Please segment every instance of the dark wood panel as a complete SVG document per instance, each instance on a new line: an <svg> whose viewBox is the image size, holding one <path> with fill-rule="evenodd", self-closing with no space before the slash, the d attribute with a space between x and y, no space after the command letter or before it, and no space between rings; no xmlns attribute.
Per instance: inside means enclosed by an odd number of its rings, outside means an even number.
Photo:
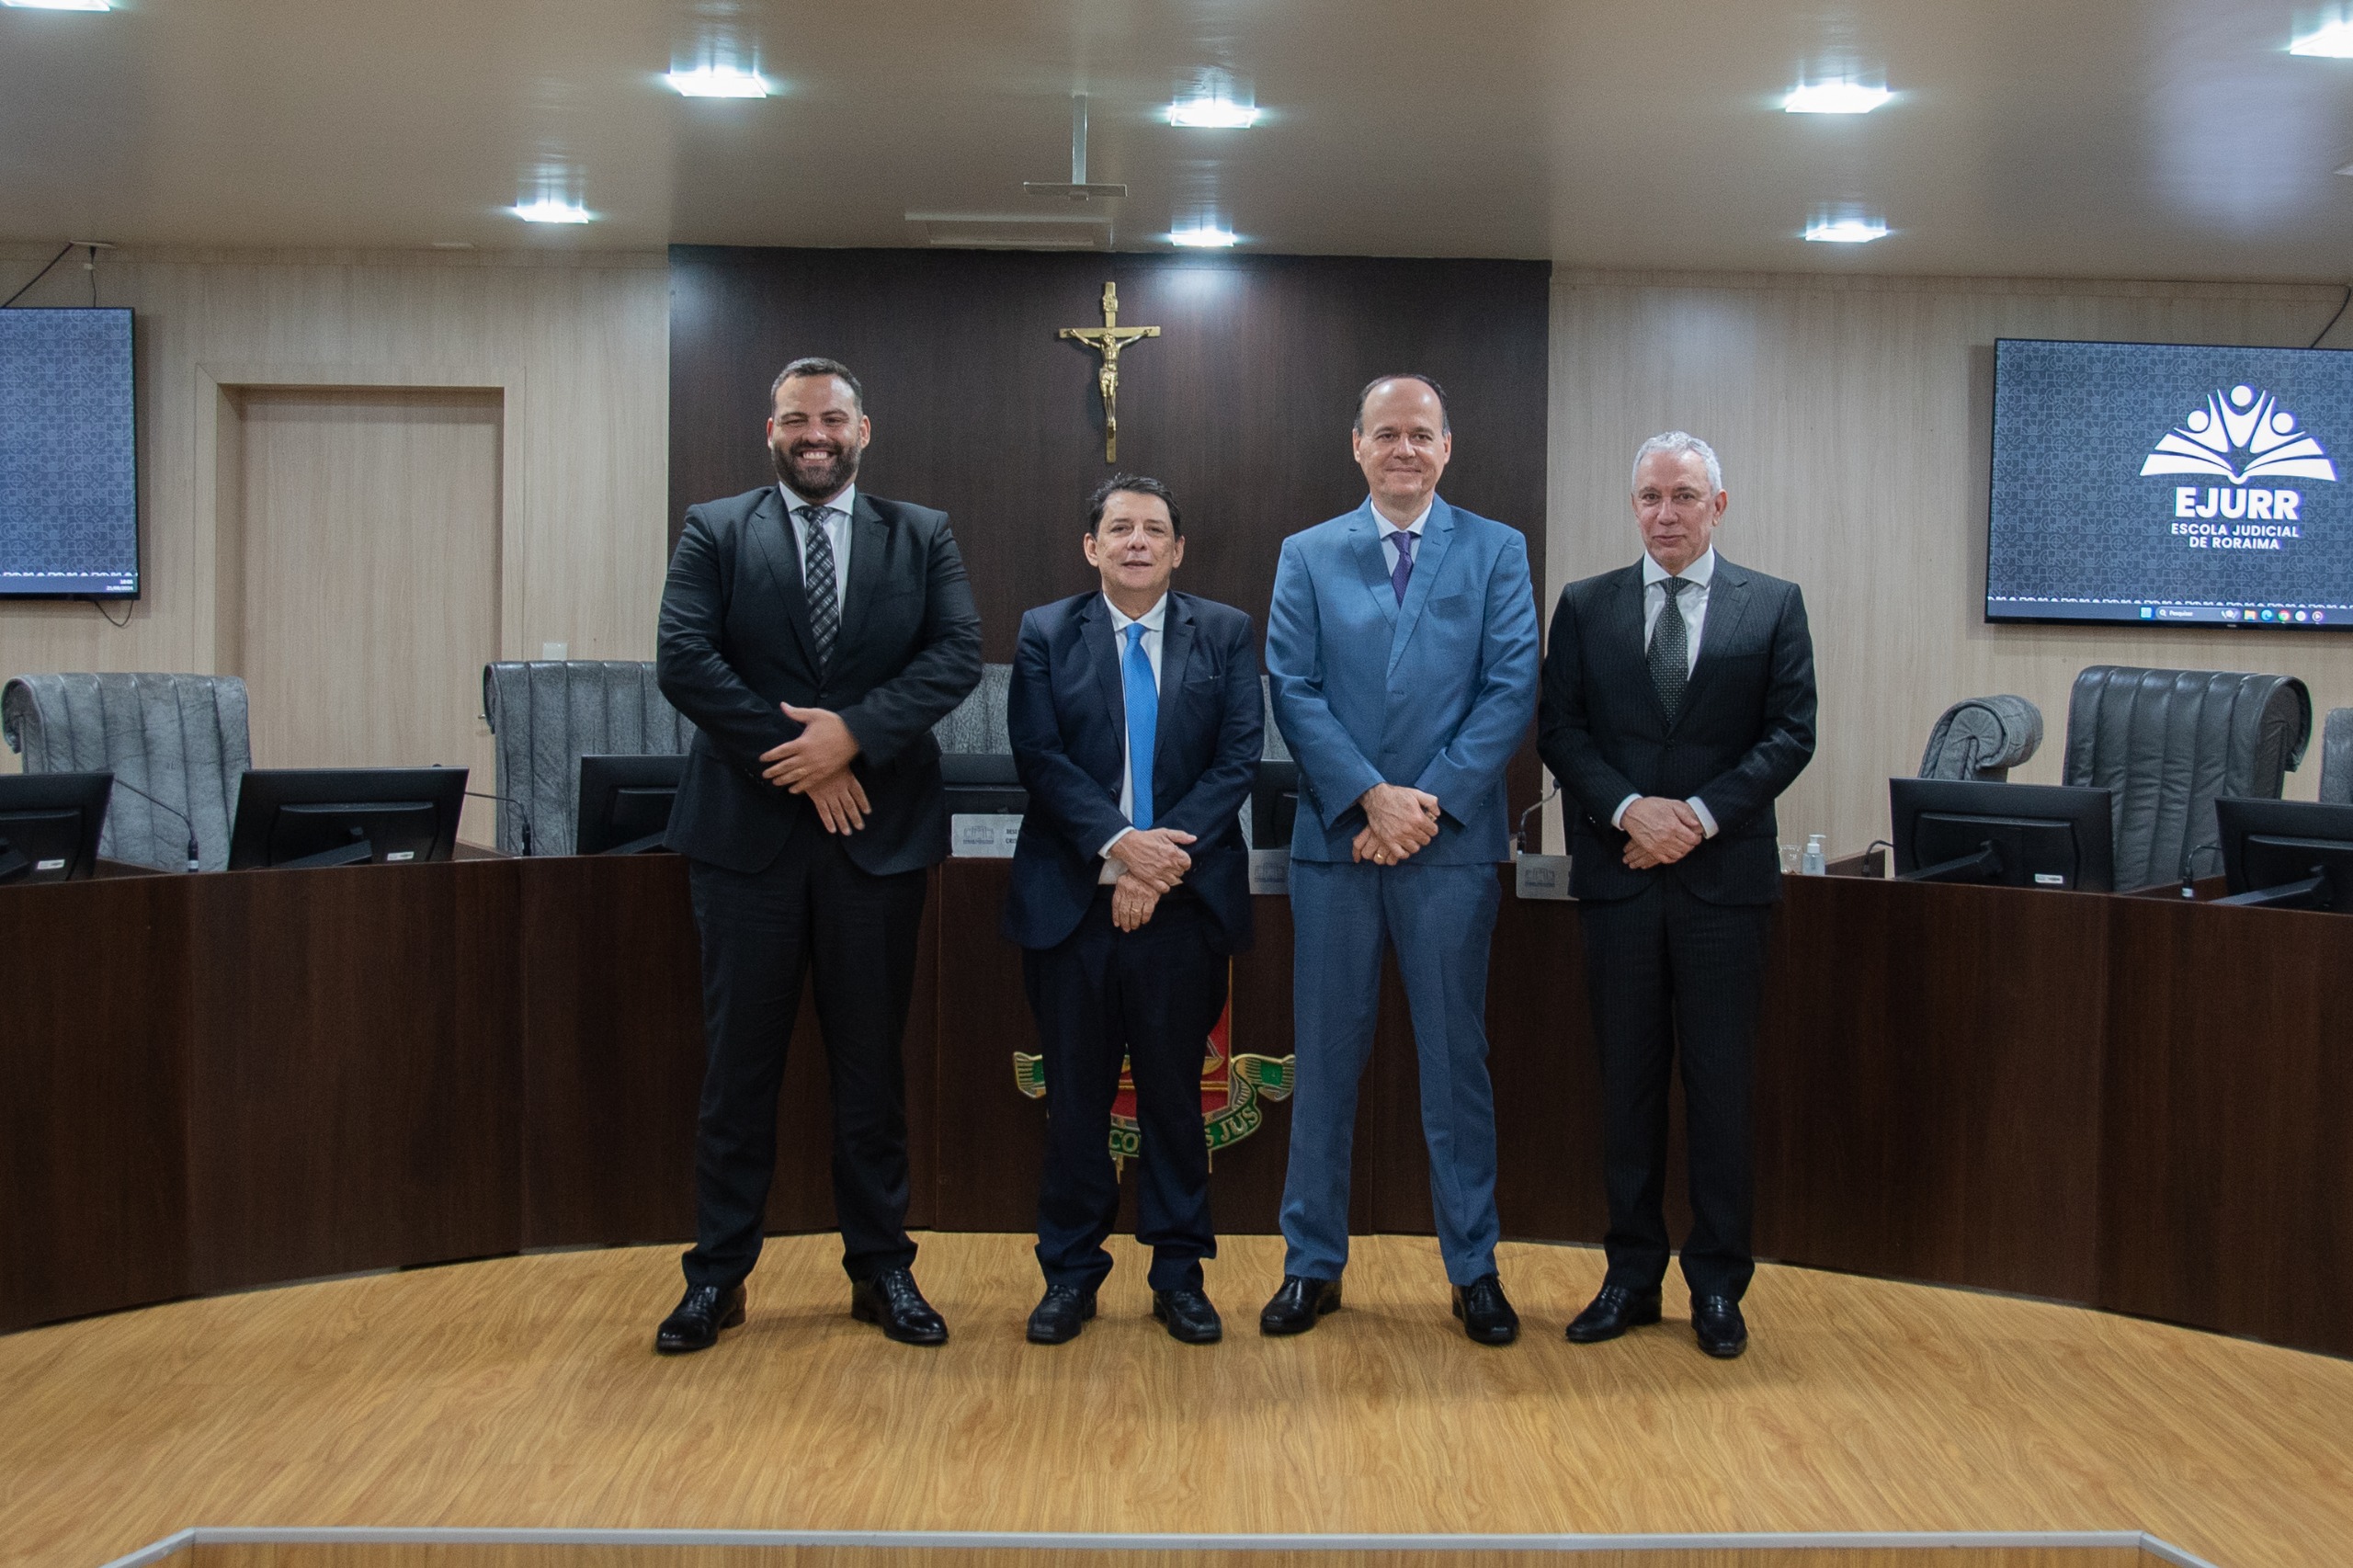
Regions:
<svg viewBox="0 0 2353 1568"><path fill-rule="evenodd" d="M2098 1303L2109 1308L2353 1356L2353 1164L2347 1142L2353 1109L2353 923L2342 915L2226 908L2173 901L2116 901L2111 915L2112 1013L2106 1075L2106 1129Z"/></svg>
<svg viewBox="0 0 2353 1568"><path fill-rule="evenodd" d="M199 1290L513 1251L521 1240L521 991L515 937L519 917L519 867L509 860L238 873L186 879L191 922L192 1033L188 1079L191 1283Z"/></svg>
<svg viewBox="0 0 2353 1568"><path fill-rule="evenodd" d="M1487 1017L1499 1146L1497 1204L1506 1237L1598 1243L1608 1228L1603 1192L1598 1060L1591 1031L1582 938L1574 903L1518 900L1508 872L1491 958Z"/></svg>
<svg viewBox="0 0 2353 1568"><path fill-rule="evenodd" d="M683 1240L694 1233L693 1142L704 1061L699 949L682 858L665 855L534 859L521 865L524 1244L537 1246Z"/></svg>
<svg viewBox="0 0 2353 1568"><path fill-rule="evenodd" d="M1017 1088L1013 1052L1035 1053L1040 1049L1024 989L1020 949L1000 935L1001 908L1010 877L1010 860L950 860L941 867L937 880L938 915L937 1047L932 1085L935 1168L932 1222L942 1230L1032 1233L1043 1159L1046 1109L1044 1100L1026 1097Z"/></svg>
<svg viewBox="0 0 2353 1568"><path fill-rule="evenodd" d="M2080 1301L2092 1299L2097 1207L2100 1054L2106 1024L2108 918L2118 902L2094 894L1792 878L1772 946L1758 1074L1759 1253L1816 1267L1983 1286Z"/></svg>
<svg viewBox="0 0 2353 1568"><path fill-rule="evenodd" d="M0 1332L46 1321L169 1299L188 1291L182 1068L187 1046L188 928L182 882L175 878L144 877L0 891Z"/></svg>

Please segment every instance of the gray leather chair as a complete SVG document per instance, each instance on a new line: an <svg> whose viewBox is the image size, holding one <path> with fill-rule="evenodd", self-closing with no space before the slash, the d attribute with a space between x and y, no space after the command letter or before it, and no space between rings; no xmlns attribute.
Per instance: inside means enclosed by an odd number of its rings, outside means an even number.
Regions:
<svg viewBox="0 0 2353 1568"><path fill-rule="evenodd" d="M2045 731L2040 707L2020 696L2004 695L1968 699L1949 707L1934 725L1917 774L1920 778L2006 782L2010 769L2029 760L2038 751Z"/></svg>
<svg viewBox="0 0 2353 1568"><path fill-rule="evenodd" d="M483 714L496 739L496 848L511 856L524 853L524 820L530 824L529 852L536 856L567 855L574 848L580 757L585 755L683 755L694 729L661 695L651 661L536 661L491 663L483 670ZM523 802L520 813L507 801Z"/></svg>
<svg viewBox="0 0 2353 1568"><path fill-rule="evenodd" d="M126 786L113 792L99 848L104 858L165 869L184 870L192 830L203 870L225 869L239 780L252 766L245 685L234 676L140 673L64 673L17 676L0 687L0 735L23 757L26 773L110 771ZM132 792L140 790L189 818L187 824Z"/></svg>
<svg viewBox="0 0 2353 1568"><path fill-rule="evenodd" d="M2322 767L2318 788L2318 799L2324 802L2353 804L2353 707L2332 710L2325 722Z"/></svg>
<svg viewBox="0 0 2353 1568"><path fill-rule="evenodd" d="M2219 873L2221 856L2213 802L2220 795L2279 799L2286 772L2300 765L2312 732L2312 703L2305 685L2292 676L2093 665L2080 672L2070 699L2063 783L2114 790L2115 885L2120 891Z"/></svg>

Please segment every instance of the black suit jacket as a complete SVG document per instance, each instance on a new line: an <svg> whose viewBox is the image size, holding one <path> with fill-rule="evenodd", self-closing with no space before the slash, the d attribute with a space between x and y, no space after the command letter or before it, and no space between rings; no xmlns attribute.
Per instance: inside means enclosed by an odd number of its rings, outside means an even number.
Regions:
<svg viewBox="0 0 2353 1568"><path fill-rule="evenodd" d="M1008 696L1008 729L1029 806L1016 849L1003 930L1016 945L1042 950L1058 945L1074 931L1099 886L1101 847L1128 824L1120 809L1126 720L1119 647L1103 597L1098 590L1033 609L1024 616ZM1247 850L1237 814L1256 778L1263 743L1263 699L1251 618L1237 608L1172 592L1164 631L1152 779L1155 825L1193 834L1185 880L1214 918L1219 952L1245 951L1253 941Z"/></svg>
<svg viewBox="0 0 2353 1568"><path fill-rule="evenodd" d="M657 680L666 699L698 727L665 838L667 848L735 871L756 872L771 865L795 834L825 831L808 800L763 779L760 755L801 733L779 704L836 710L861 747L853 767L872 805L864 826L844 841L852 861L875 875L921 869L947 857L949 831L933 726L978 685L982 671L980 624L959 551L943 512L857 494L845 601L831 669L819 671L796 539L777 486L689 507L661 603Z"/></svg>
<svg viewBox="0 0 2353 1568"><path fill-rule="evenodd" d="M1540 705L1539 751L1571 805L1571 891L1575 897L1606 900L1632 896L1668 874L1702 901L1732 904L1770 903L1780 892L1774 801L1803 769L1814 751L1816 699L1810 636L1800 589L1793 584L1736 566L1718 553L1699 653L1680 715L1670 724L1650 677L1645 655L1643 587L1641 563L1571 584L1563 590L1552 620ZM1669 867L1635 870L1621 861L1627 835L1608 824L1629 794L1700 799L1717 823L1720 833Z"/></svg>

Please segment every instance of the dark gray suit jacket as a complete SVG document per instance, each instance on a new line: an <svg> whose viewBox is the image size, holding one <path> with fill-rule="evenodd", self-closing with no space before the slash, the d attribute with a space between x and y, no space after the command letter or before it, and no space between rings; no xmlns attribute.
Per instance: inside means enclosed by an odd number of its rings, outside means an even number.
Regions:
<svg viewBox="0 0 2353 1568"><path fill-rule="evenodd" d="M861 746L853 767L872 805L865 825L844 841L853 862L878 876L924 868L946 858L949 834L933 726L978 685L982 671L980 620L945 513L857 494L841 627L830 669L818 668L797 543L777 485L688 509L662 602L656 675L664 696L697 727L665 838L667 848L735 871L756 872L771 865L795 833L824 831L811 803L762 778L761 754L800 734L779 704L836 710Z"/></svg>
<svg viewBox="0 0 2353 1568"><path fill-rule="evenodd" d="M1540 704L1539 755L1563 790L1571 821L1571 893L1583 900L1633 897L1661 876L1672 876L1696 897L1719 904L1773 903L1780 891L1774 801L1803 769L1814 751L1816 699L1810 636L1801 592L1794 584L1734 565L1718 553L1697 662L1677 719L1670 724L1651 679L1645 657L1643 585L1640 563L1573 583L1563 591L1552 625ZM1608 822L1629 794L1700 799L1717 823L1720 833L1669 867L1635 870L1621 861L1627 836Z"/></svg>

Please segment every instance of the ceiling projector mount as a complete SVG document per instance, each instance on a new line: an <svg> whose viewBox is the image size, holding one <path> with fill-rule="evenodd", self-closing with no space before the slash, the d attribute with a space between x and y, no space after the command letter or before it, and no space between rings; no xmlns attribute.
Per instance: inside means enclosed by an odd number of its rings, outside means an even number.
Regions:
<svg viewBox="0 0 2353 1568"><path fill-rule="evenodd" d="M1081 202L1097 199L1125 199L1129 187L1123 183L1088 183L1086 176L1087 155L1087 95L1073 94L1071 177L1068 183L1023 181L1023 189L1031 196L1060 197Z"/></svg>

